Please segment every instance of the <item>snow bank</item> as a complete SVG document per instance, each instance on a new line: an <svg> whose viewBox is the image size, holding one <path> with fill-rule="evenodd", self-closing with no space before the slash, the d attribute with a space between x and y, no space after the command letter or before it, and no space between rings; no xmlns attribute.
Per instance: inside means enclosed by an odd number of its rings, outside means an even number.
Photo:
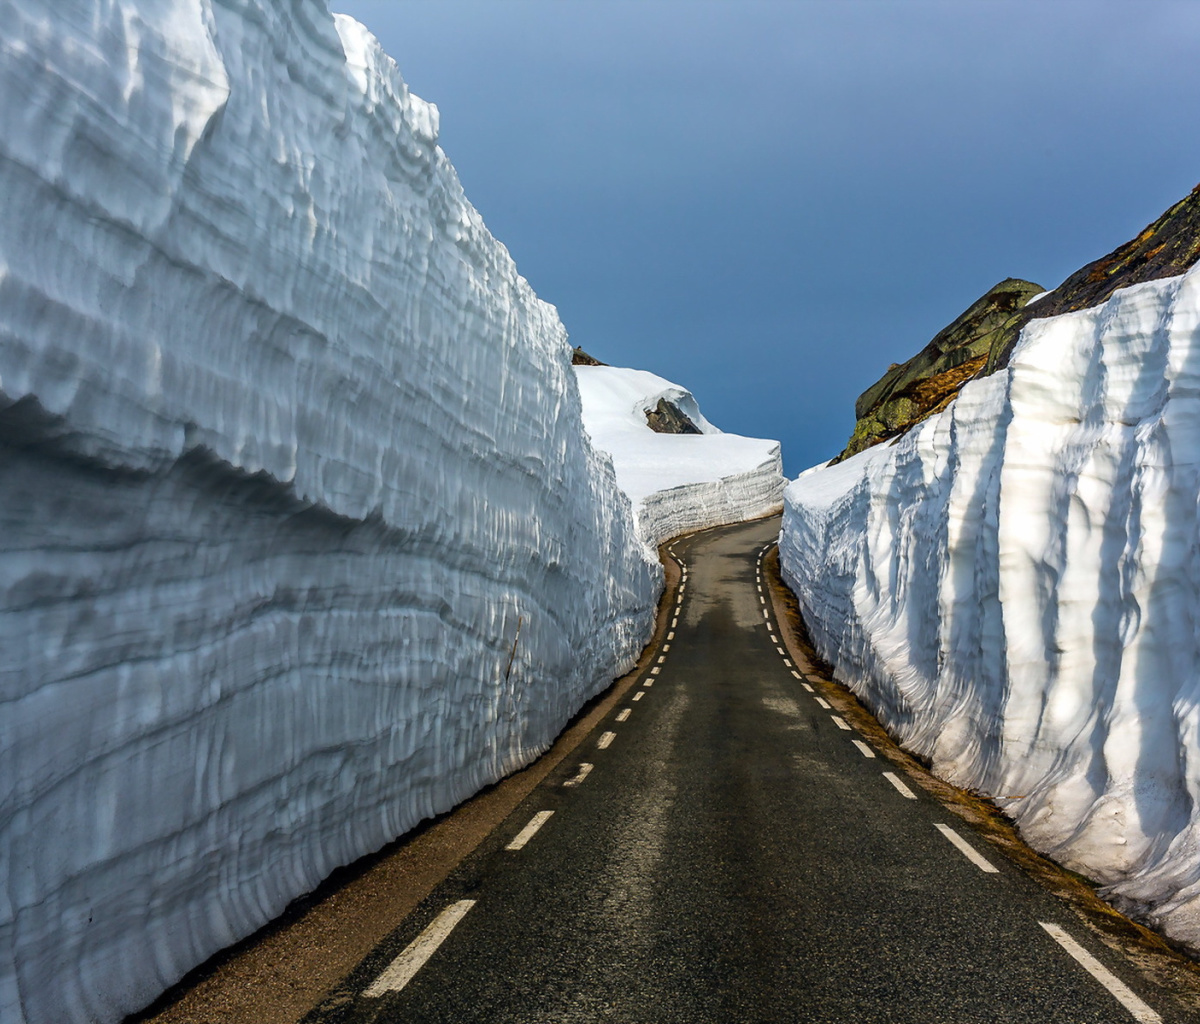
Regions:
<svg viewBox="0 0 1200 1024"><path fill-rule="evenodd" d="M0 1019L6 1022L113 1021L144 1004L198 962L264 923L339 865L375 848L539 754L580 704L627 668L648 638L662 571L648 561L608 462L587 444L566 337L554 309L538 300L468 202L437 140L438 111L408 92L394 65L362 27L313 3L101 0L64 3L11 0L0 40L0 631Z"/></svg>
<svg viewBox="0 0 1200 1024"><path fill-rule="evenodd" d="M810 470L788 487L781 543L784 574L797 594L817 648L907 748L930 760L939 776L997 797L1033 846L1105 884L1111 900L1200 950L1200 268L1187 274L1119 290L1102 306L1027 324L1007 371L967 385L948 409L891 445L873 448L834 468Z"/></svg>
<svg viewBox="0 0 1200 1024"><path fill-rule="evenodd" d="M759 517L781 510L783 482L779 442L723 433L704 418L692 393L647 371L605 366L575 366L583 405L584 423L595 447L611 455L617 482L633 504L641 536L652 550L665 539L682 533ZM700 430L701 434L663 434L650 429L645 412L655 409L661 398L673 404Z"/></svg>

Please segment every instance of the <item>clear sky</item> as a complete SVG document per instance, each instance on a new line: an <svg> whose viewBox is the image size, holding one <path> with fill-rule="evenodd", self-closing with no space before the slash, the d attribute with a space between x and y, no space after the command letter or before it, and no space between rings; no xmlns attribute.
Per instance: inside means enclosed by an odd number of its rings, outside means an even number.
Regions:
<svg viewBox="0 0 1200 1024"><path fill-rule="evenodd" d="M375 31L413 91L441 108L441 140L472 201L540 296L556 305L573 341L606 362L653 370L695 391L708 418L725 430L781 439L788 475L837 453L853 426L853 400L893 362L906 359L991 285L1010 275L1050 286L1129 238L1200 181L1200 3L1195 1L991 0L474 0L330 0Z"/></svg>

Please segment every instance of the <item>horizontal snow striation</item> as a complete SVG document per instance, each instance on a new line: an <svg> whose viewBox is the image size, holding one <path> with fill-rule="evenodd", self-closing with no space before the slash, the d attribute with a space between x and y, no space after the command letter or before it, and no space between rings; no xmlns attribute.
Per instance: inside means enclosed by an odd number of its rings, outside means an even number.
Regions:
<svg viewBox="0 0 1200 1024"><path fill-rule="evenodd" d="M968 385L949 408L893 444L869 450L836 467L811 469L788 487L781 545L784 575L796 593L817 649L907 748L930 760L939 776L996 797L1033 846L1104 884L1108 898L1195 949L1200 947L1200 460L1200 272L1129 287L1097 307L1027 324L1007 370Z"/></svg>
<svg viewBox="0 0 1200 1024"><path fill-rule="evenodd" d="M13 0L0 44L0 536L0 1020L59 1023L120 1020L212 953L254 930L341 864L370 851L539 754L582 702L629 666L649 636L662 571L648 560L607 459L589 447L568 345L554 309L538 300L468 202L437 140L437 110L413 96L365 29L315 3L98 0L58 4Z"/></svg>
<svg viewBox="0 0 1200 1024"><path fill-rule="evenodd" d="M619 367L575 365L582 397L584 423L595 447L611 456L617 482L633 504L641 536L651 550L666 539L684 533L765 516L782 510L783 478L779 442L724 433L705 419L692 393L650 372ZM660 434L649 428L646 413L656 408L660 398L674 405L700 430L700 434Z"/></svg>

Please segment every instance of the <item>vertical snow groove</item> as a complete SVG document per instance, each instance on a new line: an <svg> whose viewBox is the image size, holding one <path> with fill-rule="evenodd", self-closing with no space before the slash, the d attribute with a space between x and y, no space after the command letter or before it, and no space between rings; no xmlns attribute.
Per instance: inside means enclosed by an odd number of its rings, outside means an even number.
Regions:
<svg viewBox="0 0 1200 1024"><path fill-rule="evenodd" d="M1119 291L1100 307L1029 323L1005 372L968 385L947 410L893 444L869 450L837 466L810 470L787 488L781 550L785 576L796 591L818 649L908 748L930 759L939 775L998 797L1032 844L1107 885L1109 897L1200 949L1200 732L1200 515L1200 271Z"/></svg>

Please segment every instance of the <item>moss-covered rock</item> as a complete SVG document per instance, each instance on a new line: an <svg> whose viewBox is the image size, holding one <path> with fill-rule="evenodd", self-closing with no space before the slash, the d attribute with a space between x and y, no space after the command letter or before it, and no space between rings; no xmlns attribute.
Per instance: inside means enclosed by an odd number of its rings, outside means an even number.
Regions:
<svg viewBox="0 0 1200 1024"><path fill-rule="evenodd" d="M983 369L998 339L1006 335L1013 320L1031 298L1045 290L1039 285L1011 277L994 286L944 329L918 354L903 364L893 364L881 379L865 391L856 402L856 427L845 450L832 461L838 462L867 448L904 432L917 423L945 407L965 382Z"/></svg>
<svg viewBox="0 0 1200 1024"><path fill-rule="evenodd" d="M1072 274L1054 290L1031 302L1042 288L1025 280L1007 279L989 291L931 341L918 355L902 364L893 364L882 378L863 393L856 403L856 426L847 446L832 462L837 462L899 434L946 407L967 380L986 375L1006 366L1021 331L1029 321L1095 306L1105 301L1116 289L1183 273L1200 259L1200 184L1190 194L1167 211L1132 240Z"/></svg>

